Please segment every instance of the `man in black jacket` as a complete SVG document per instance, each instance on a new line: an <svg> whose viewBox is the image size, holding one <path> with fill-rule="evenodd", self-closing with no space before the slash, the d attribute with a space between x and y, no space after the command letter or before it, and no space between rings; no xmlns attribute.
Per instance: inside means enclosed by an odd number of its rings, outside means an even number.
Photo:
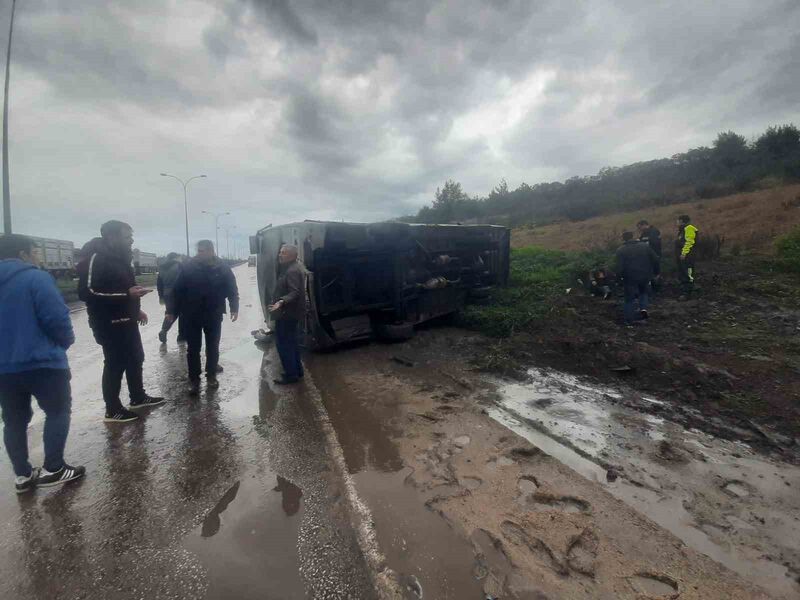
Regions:
<svg viewBox="0 0 800 600"><path fill-rule="evenodd" d="M173 296L175 284L179 275L181 265L180 256L176 253L172 252L167 255L166 260L159 268L157 280L157 289L159 300L162 305L169 306L168 300ZM167 334L175 321L167 319L165 314L161 330L158 335L159 340L163 345L167 340ZM184 329L182 320L178 318L178 333L177 342L180 343L185 341Z"/></svg>
<svg viewBox="0 0 800 600"><path fill-rule="evenodd" d="M304 376L304 372L299 350L298 339L299 325L305 320L305 268L297 261L298 255L297 247L290 245L283 245L279 252L279 276L274 290L273 303L268 307L275 321L275 332L276 346L284 372L282 377L274 380L275 384L284 385L296 383Z"/></svg>
<svg viewBox="0 0 800 600"><path fill-rule="evenodd" d="M137 285L131 263L132 259L133 231L128 224L118 221L109 221L101 226L101 238L95 238L85 245L82 251L82 259L78 266L79 278L79 297L86 302L90 326L96 340L102 347L104 355L104 366L102 380L103 397L106 405L105 422L125 422L137 419L137 414L124 408L119 398L122 377L125 373L130 397L130 408L134 409L164 403L164 398L149 396L144 390L142 372L144 352L138 327L147 323L148 317L140 308L140 298L152 291Z"/></svg>
<svg viewBox="0 0 800 600"><path fill-rule="evenodd" d="M637 223L637 227L640 242L646 242L658 257L659 261L662 259L662 243L660 230L648 223L648 221L643 219ZM651 290L657 293L660 289L660 277L656 276L651 282Z"/></svg>
<svg viewBox="0 0 800 600"><path fill-rule="evenodd" d="M623 237L624 244L616 251L616 274L623 281L624 299L624 320L626 325L633 324L636 320L634 303L638 298L639 310L639 319L648 319L647 309L649 300L649 285L654 276L660 274L660 263L657 255L648 244L635 240L632 232L624 232Z"/></svg>
<svg viewBox="0 0 800 600"><path fill-rule="evenodd" d="M215 388L219 386L217 378L222 319L226 311L225 300L230 304L231 321L237 321L239 308L239 298L237 284L232 270L215 256L213 243L208 240L201 240L197 245L197 256L183 264L175 286L174 293L167 309L167 319L172 320L178 316L185 321L184 328L187 344L187 357L190 394L196 395L199 391L201 369L200 352L203 336L205 334L206 358L206 378L208 387Z"/></svg>

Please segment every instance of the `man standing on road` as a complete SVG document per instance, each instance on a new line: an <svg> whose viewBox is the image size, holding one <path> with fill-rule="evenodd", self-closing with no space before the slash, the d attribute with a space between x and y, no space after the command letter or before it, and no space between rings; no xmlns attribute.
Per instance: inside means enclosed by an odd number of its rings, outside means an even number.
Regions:
<svg viewBox="0 0 800 600"><path fill-rule="evenodd" d="M38 486L45 487L58 485L83 476L86 468L66 464L63 457L70 424L71 402L70 375L66 351L75 341L68 309L51 276L36 268L39 262L32 239L12 234L0 237L0 364L0 401L4 426L4 443L16 476L15 484L17 493L24 493ZM43 436L45 457L43 469L33 468L29 462L27 429L32 417L31 396L35 397L45 416Z"/></svg>
<svg viewBox="0 0 800 600"><path fill-rule="evenodd" d="M304 374L298 343L298 334L299 324L305 320L305 269L298 261L298 249L291 245L283 245L279 252L280 273L276 285L272 304L268 307L275 321L275 337L277 349L284 372L282 377L273 381L278 385L296 384Z"/></svg>
<svg viewBox="0 0 800 600"><path fill-rule="evenodd" d="M204 334L206 351L206 381L209 388L218 388L217 373L221 370L218 365L222 322L226 309L225 303L226 297L230 306L231 321L235 322L238 318L239 298L235 277L231 269L215 255L213 243L208 240L201 240L197 245L197 254L194 258L182 265L167 312L167 320L184 319L184 333L187 343L187 358L190 387L189 394L194 395L199 394L201 367L200 352Z"/></svg>
<svg viewBox="0 0 800 600"><path fill-rule="evenodd" d="M630 325L648 318L649 285L654 276L660 274L660 265L657 254L648 245L635 240L632 232L624 232L623 237L624 244L616 251L616 274L623 281L624 299L624 308L623 313L625 325ZM638 298L639 312L638 319L633 305Z"/></svg>
<svg viewBox="0 0 800 600"><path fill-rule="evenodd" d="M698 229L692 224L689 215L682 215L677 219L678 233L675 243L676 261L679 278L682 290L682 299L686 299L690 298L694 288L695 268L695 258L694 249L697 239Z"/></svg>
<svg viewBox="0 0 800 600"><path fill-rule="evenodd" d="M157 280L157 289L159 300L161 305L169 306L172 297L174 293L174 287L180 272L181 263L180 256L176 253L172 252L167 255L166 260L159 269ZM161 330L158 335L160 343L164 344L167 340L167 334L175 321L167 318L165 314ZM178 319L178 333L177 342L182 344L185 340L183 320Z"/></svg>
<svg viewBox="0 0 800 600"><path fill-rule="evenodd" d="M101 238L96 238L86 244L82 250L83 260L78 266L79 277L78 294L86 303L90 326L97 342L103 347L104 365L102 380L103 397L106 405L105 422L126 422L136 420L139 415L123 407L120 398L122 375L126 376L131 409L158 405L164 402L163 398L149 396L144 390L142 368L144 360L144 352L138 326L146 324L149 317L140 309L140 299L152 290L137 285L131 263L132 258L133 230L128 224L118 221L109 221L101 226Z"/></svg>
<svg viewBox="0 0 800 600"><path fill-rule="evenodd" d="M662 256L662 249L661 234L660 230L655 227L650 225L647 220L640 220L637 224L637 229L639 233L639 242L646 242L658 257L660 263ZM651 288L653 292L658 292L660 288L660 276L656 276L651 283Z"/></svg>

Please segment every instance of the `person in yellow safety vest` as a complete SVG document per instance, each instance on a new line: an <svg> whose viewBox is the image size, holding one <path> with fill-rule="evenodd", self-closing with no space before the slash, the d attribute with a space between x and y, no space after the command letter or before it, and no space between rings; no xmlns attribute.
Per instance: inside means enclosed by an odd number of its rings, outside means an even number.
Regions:
<svg viewBox="0 0 800 600"><path fill-rule="evenodd" d="M691 296L694 287L695 271L695 254L694 249L697 242L698 230L695 226L691 224L689 215L682 215L677 218L678 232L675 242L675 248L677 269L682 290L682 298L687 299Z"/></svg>

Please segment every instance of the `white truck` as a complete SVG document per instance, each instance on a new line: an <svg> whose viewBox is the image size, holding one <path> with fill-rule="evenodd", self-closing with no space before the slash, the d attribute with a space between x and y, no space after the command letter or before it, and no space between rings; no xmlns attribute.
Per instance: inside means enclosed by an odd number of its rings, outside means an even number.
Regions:
<svg viewBox="0 0 800 600"><path fill-rule="evenodd" d="M138 249L133 249L133 264L136 275L143 273L155 273L157 270L157 255L154 253L142 251Z"/></svg>

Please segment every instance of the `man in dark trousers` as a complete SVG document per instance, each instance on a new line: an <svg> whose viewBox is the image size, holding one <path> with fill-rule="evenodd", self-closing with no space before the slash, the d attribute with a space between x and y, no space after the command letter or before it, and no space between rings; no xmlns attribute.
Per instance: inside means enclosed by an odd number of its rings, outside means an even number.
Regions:
<svg viewBox="0 0 800 600"><path fill-rule="evenodd" d="M25 236L10 234L0 238L0 358L0 399L4 429L4 443L14 470L16 493L24 493L38 486L45 487L59 485L83 476L86 469L82 466L71 466L64 462L64 451L70 424L71 402L70 375L66 351L75 341L68 309L51 276L36 268L39 261L33 241ZM32 416L31 403L33 395L45 414L43 437L45 455L43 469L33 468L29 461L27 431Z"/></svg>
<svg viewBox="0 0 800 600"><path fill-rule="evenodd" d="M217 388L219 384L217 379L221 331L223 316L226 311L225 300L230 304L231 321L235 322L238 318L239 306L239 296L235 277L231 269L215 255L213 243L208 240L201 240L197 245L197 253L195 257L183 264L176 283L172 300L168 307L167 319L172 320L178 317L185 321L184 328L187 344L188 375L190 384L189 394L195 395L199 393L201 369L200 349L205 334L206 362L206 379L208 388Z"/></svg>
<svg viewBox="0 0 800 600"><path fill-rule="evenodd" d="M625 324L630 325L648 318L649 288L650 282L654 276L660 274L660 263L656 254L649 245L636 240L632 232L624 232L623 237L623 245L616 251L616 274L623 281L624 299L624 308L623 313ZM638 298L638 319L635 308L635 302Z"/></svg>
<svg viewBox="0 0 800 600"><path fill-rule="evenodd" d="M662 247L661 234L660 230L648 223L648 221L643 219L637 223L637 227L640 242L646 242L655 253L660 261L662 257ZM660 291L660 277L656 276L651 283L651 288L654 293Z"/></svg>
<svg viewBox="0 0 800 600"><path fill-rule="evenodd" d="M102 380L103 397L106 405L105 422L129 422L139 418L136 413L124 408L120 399L122 377L125 373L130 399L130 408L135 409L163 404L164 398L149 396L144 390L142 373L144 354L139 326L147 323L148 317L140 308L140 299L152 290L137 285L131 263L132 259L133 231L129 224L113 220L102 224L100 238L95 238L86 244L82 251L82 259L78 266L79 279L78 290L79 296L86 304L90 325L97 343L103 347L104 365Z"/></svg>
<svg viewBox="0 0 800 600"><path fill-rule="evenodd" d="M162 305L167 306L174 293L174 287L180 272L181 263L180 256L176 253L172 252L167 255L166 260L159 268L157 280L157 289L159 300ZM159 340L163 345L167 340L167 334L175 321L167 319L166 314L162 324L161 330L158 334ZM178 333L177 342L181 343L185 341L185 337L183 329L182 320L178 318Z"/></svg>
<svg viewBox="0 0 800 600"><path fill-rule="evenodd" d="M304 372L299 350L298 339L299 325L305 320L305 269L298 261L298 249L291 245L283 245L279 252L279 276L277 280L272 304L268 307L275 321L275 337L277 349L284 372L282 377L274 380L275 384L284 385L296 383L304 376Z"/></svg>
<svg viewBox="0 0 800 600"><path fill-rule="evenodd" d="M695 270L695 258L694 249L697 241L698 229L692 224L689 215L682 215L677 219L678 233L675 242L676 265L682 290L681 298L686 299L690 298L694 288Z"/></svg>

